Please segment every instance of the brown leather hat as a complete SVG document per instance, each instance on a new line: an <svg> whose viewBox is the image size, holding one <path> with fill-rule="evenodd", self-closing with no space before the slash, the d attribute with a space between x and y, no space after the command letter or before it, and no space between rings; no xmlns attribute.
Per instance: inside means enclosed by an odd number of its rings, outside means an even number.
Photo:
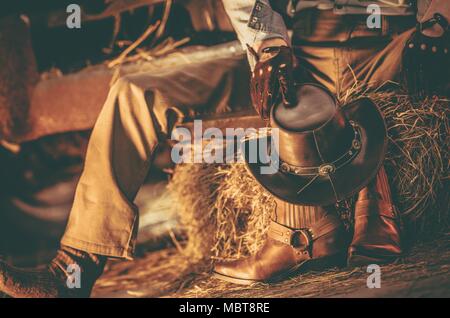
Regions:
<svg viewBox="0 0 450 318"><path fill-rule="evenodd" d="M273 107L270 120L272 129L279 128L278 156L270 153L271 149L258 150L258 156L250 156L250 149L257 149L252 142L256 142L256 147L270 147L272 137L270 134L246 139L243 143L243 153L248 168L258 182L276 197L295 204L316 205L328 205L348 198L363 188L376 174L383 162L387 143L387 133L383 116L375 104L369 98L362 98L341 107L330 92L320 86L312 84L298 85L297 91L299 103L294 108L286 108L281 104ZM279 167L274 174L261 174L261 167L269 165L270 159L275 160ZM261 138L268 139L261 142Z"/></svg>

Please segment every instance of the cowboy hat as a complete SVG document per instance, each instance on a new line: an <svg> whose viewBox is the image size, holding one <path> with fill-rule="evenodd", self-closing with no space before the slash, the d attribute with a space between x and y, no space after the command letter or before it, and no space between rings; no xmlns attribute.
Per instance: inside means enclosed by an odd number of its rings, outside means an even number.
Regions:
<svg viewBox="0 0 450 318"><path fill-rule="evenodd" d="M314 205L328 205L347 199L367 185L376 174L384 160L387 142L387 132L383 116L375 104L369 98L362 98L340 107L331 93L321 86L313 84L297 85L298 105L287 109L283 104L275 105L272 109L270 119L272 134L260 135L245 139L242 144L242 151L248 169L260 184L271 193L282 200L295 204ZM278 168L273 174L261 173L261 167L268 165L271 157ZM259 156L255 159L248 150L266 146L265 152L258 149ZM274 133L273 129L278 129L278 143L271 143ZM275 148L272 144L279 144Z"/></svg>

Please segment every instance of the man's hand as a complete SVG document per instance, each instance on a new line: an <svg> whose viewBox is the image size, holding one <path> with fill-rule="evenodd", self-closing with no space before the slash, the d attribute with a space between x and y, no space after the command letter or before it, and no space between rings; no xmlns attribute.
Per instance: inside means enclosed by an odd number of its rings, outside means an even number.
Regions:
<svg viewBox="0 0 450 318"><path fill-rule="evenodd" d="M250 85L250 92L253 105L260 116L266 120L269 118L271 108L277 103L281 101L287 106L294 105L297 103L296 91L294 86L293 71L293 63L294 59L291 48L286 45L284 41L281 45L268 46L274 43L266 42L258 48L258 53L254 50L250 48L254 55L256 55L257 61L253 73Z"/></svg>
<svg viewBox="0 0 450 318"><path fill-rule="evenodd" d="M410 37L405 46L403 53L403 71L402 73L403 81L410 94L421 96L431 95L438 92L450 82L450 77L449 73L450 65L450 54L449 50L450 44L450 34L447 20L443 15L435 14L432 18L418 24L417 30Z"/></svg>

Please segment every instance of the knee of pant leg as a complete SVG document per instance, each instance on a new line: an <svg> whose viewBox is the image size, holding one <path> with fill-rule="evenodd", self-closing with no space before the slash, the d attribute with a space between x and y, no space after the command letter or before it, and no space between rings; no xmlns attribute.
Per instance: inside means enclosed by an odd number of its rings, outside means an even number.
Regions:
<svg viewBox="0 0 450 318"><path fill-rule="evenodd" d="M111 94L110 98L113 98L115 104L120 106L121 109L140 109L140 107L147 107L145 97L145 91L133 82L129 77L125 76L120 78L115 82L111 88L110 94Z"/></svg>
<svg viewBox="0 0 450 318"><path fill-rule="evenodd" d="M166 100L151 87L143 86L149 84L140 84L144 81L140 77L134 78L132 75L119 78L114 84L111 89L111 93L115 101L116 107L120 107L121 111L126 112L135 112L141 115L146 114L151 117L153 123L158 131L164 134L169 134L175 123L180 121L183 116L181 111L174 107L170 107ZM168 112L169 109L174 110Z"/></svg>
<svg viewBox="0 0 450 318"><path fill-rule="evenodd" d="M116 94L114 95L119 95L127 92L131 90L132 83L129 79L128 77L120 77L111 87L110 91L114 93Z"/></svg>
<svg viewBox="0 0 450 318"><path fill-rule="evenodd" d="M132 76L125 76L118 79L111 88L110 97L114 102L114 107L120 109L120 113L125 114L130 114L134 113L141 120L149 122L151 119L151 122L159 133L168 134L168 121L166 117L167 105L162 102L155 106L155 98L151 90L144 87L139 84L139 81L134 81Z"/></svg>

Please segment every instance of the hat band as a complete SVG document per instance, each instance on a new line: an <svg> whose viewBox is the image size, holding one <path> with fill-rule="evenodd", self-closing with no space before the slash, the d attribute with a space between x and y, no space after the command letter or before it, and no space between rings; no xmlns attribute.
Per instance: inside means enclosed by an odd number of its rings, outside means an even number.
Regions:
<svg viewBox="0 0 450 318"><path fill-rule="evenodd" d="M280 167L283 172L299 176L327 176L333 173L353 160L358 154L361 148L361 136L360 129L358 125L352 121L350 121L354 131L354 138L352 141L351 148L341 156L333 162L321 164L320 166L310 167L304 167L292 165L287 163L280 160Z"/></svg>

